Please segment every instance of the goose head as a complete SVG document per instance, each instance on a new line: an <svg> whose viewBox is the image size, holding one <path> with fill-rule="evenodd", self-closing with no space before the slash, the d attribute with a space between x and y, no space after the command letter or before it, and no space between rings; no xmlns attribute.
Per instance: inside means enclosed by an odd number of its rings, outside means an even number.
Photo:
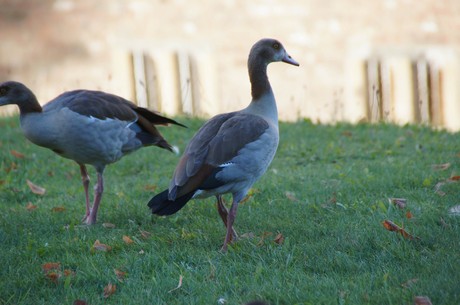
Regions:
<svg viewBox="0 0 460 305"><path fill-rule="evenodd" d="M41 112L41 107L32 91L23 84L18 82L12 81L8 81L0 84L0 106L12 104L15 104L19 106L21 113L30 112Z"/></svg>
<svg viewBox="0 0 460 305"><path fill-rule="evenodd" d="M284 62L292 65L299 66L299 63L292 58L287 52L283 46L278 40L269 38L259 40L257 43L255 43L251 49L248 62L250 66L255 61L260 60L266 65L273 62Z"/></svg>

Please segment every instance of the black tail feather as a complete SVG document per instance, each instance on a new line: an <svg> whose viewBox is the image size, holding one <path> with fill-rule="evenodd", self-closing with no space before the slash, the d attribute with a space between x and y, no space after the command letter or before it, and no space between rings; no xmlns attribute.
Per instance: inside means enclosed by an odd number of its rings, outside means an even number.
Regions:
<svg viewBox="0 0 460 305"><path fill-rule="evenodd" d="M138 113L143 116L153 124L156 125L161 125L174 124L182 127L187 128L186 126L172 119L162 116L159 114L142 107L138 107L134 110Z"/></svg>
<svg viewBox="0 0 460 305"><path fill-rule="evenodd" d="M175 213L181 209L193 196L195 192L191 192L180 197L175 199L174 201L168 199L168 189L154 196L149 202L148 206L152 211L152 213L162 216L167 215L171 215Z"/></svg>

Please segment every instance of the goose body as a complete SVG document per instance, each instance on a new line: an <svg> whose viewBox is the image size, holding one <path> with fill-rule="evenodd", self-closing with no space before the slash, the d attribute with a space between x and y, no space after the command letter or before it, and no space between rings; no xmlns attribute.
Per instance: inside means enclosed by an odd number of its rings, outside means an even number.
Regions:
<svg viewBox="0 0 460 305"><path fill-rule="evenodd" d="M251 84L252 101L245 109L215 116L204 124L193 137L186 148L176 168L168 189L153 197L148 204L154 214L161 215L169 215L179 211L191 198L217 197L217 209L226 227L227 231L222 250L226 252L228 243L237 237L233 227L239 202L243 200L250 188L266 171L276 152L279 140L278 115L275 98L267 76L267 67L269 63L281 61L298 66L297 62L289 56L280 42L273 39L262 39L253 46L249 54L248 67ZM226 193L232 193L232 204L229 212L225 206L221 195Z"/></svg>
<svg viewBox="0 0 460 305"><path fill-rule="evenodd" d="M106 165L116 162L125 155L144 146L155 145L168 150L173 150L156 128L155 125L175 124L182 125L172 120L161 116L144 108L138 107L134 104L118 96L99 91L83 90L76 90L63 93L45 105L41 107L32 91L19 82L10 81L0 84L0 105L17 104L20 110L20 124L25 137L35 144L52 150L61 156L73 160L79 164L86 196L86 212L84 220L87 224L95 224L97 217L97 212L103 191L103 172ZM91 206L88 192L89 178L85 164L94 166L97 172L98 178L96 186L93 205Z"/></svg>

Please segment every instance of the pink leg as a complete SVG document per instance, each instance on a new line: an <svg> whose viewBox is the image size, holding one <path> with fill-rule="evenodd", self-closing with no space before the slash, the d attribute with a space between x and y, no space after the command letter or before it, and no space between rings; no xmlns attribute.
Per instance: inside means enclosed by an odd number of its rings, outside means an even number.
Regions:
<svg viewBox="0 0 460 305"><path fill-rule="evenodd" d="M227 225L228 211L224 204L224 201L221 195L218 195L216 196L217 200L217 209L220 216L226 228L227 228ZM232 233L231 240L234 241L238 238L236 231L231 227Z"/></svg>
<svg viewBox="0 0 460 305"><path fill-rule="evenodd" d="M85 165L84 164L80 164L80 170L85 193L86 203L86 213L82 221L86 221L87 217L89 216L91 211L89 194L88 190L90 181L90 177L89 176Z"/></svg>
<svg viewBox="0 0 460 305"><path fill-rule="evenodd" d="M96 223L97 217L98 208L102 197L103 189L104 191L103 180L103 176L102 172L97 171L97 183L95 187L94 201L93 206L89 215L86 220L86 224L90 225Z"/></svg>
<svg viewBox="0 0 460 305"><path fill-rule="evenodd" d="M230 242L232 238L233 224L236 217L237 212L238 204L239 203L234 200L233 200L231 208L228 214L227 221L227 231L223 246L222 246L221 250L222 252L226 252L228 243Z"/></svg>

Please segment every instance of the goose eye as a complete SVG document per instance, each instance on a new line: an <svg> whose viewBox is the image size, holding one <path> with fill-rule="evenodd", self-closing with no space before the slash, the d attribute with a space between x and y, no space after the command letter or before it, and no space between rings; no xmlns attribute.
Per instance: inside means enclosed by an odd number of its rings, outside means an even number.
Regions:
<svg viewBox="0 0 460 305"><path fill-rule="evenodd" d="M8 88L6 87L0 87L0 96L6 95L8 91Z"/></svg>
<svg viewBox="0 0 460 305"><path fill-rule="evenodd" d="M277 50L280 48L280 44L278 43L274 43L273 46L274 49Z"/></svg>

